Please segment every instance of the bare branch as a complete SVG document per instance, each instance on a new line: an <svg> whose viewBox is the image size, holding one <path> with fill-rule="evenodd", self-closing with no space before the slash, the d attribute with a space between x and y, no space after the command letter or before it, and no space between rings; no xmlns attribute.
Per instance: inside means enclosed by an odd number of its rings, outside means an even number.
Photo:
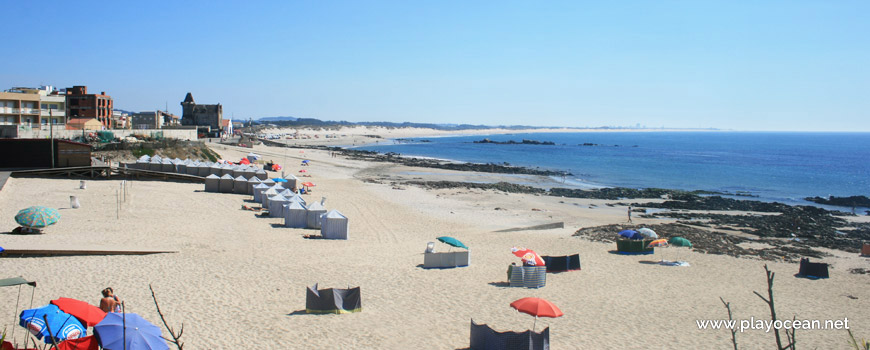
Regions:
<svg viewBox="0 0 870 350"><path fill-rule="evenodd" d="M169 332L173 339L171 342L175 344L178 350L183 350L184 343L180 342L180 338L183 332L183 322L181 328L181 330L177 335L174 331L167 323L163 314L160 309L153 287L149 283L149 288L151 291L152 297L154 301L159 317L160 316L161 320L166 328Z"/></svg>
<svg viewBox="0 0 870 350"><path fill-rule="evenodd" d="M734 328L730 329L732 340L732 342L734 350L738 350L737 340L736 339L736 335L737 331ZM722 297L720 297L720 301L724 304L728 312L729 321L733 320L731 308L730 306L730 302L726 302Z"/></svg>

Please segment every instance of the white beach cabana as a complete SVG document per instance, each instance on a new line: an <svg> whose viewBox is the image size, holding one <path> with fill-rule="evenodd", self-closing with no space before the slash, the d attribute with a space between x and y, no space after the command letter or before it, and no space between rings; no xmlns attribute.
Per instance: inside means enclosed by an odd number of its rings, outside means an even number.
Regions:
<svg viewBox="0 0 870 350"><path fill-rule="evenodd" d="M161 161L161 170L159 171L166 172L174 172L175 170L175 166L170 159L165 159Z"/></svg>
<svg viewBox="0 0 870 350"><path fill-rule="evenodd" d="M198 176L199 167L200 163L197 161L190 161L187 165L186 170L186 174L196 176Z"/></svg>
<svg viewBox="0 0 870 350"><path fill-rule="evenodd" d="M250 177L247 181L246 192L244 193L251 195L254 193L254 186L261 183L261 182L258 178L254 177Z"/></svg>
<svg viewBox="0 0 870 350"><path fill-rule="evenodd" d="M213 174L206 177L205 178L205 191L208 192L219 192L219 188L220 178L216 175Z"/></svg>
<svg viewBox="0 0 870 350"><path fill-rule="evenodd" d="M342 214L337 210L332 210L321 216L321 237L328 239L335 239L348 240L348 218Z"/></svg>
<svg viewBox="0 0 870 350"><path fill-rule="evenodd" d="M162 167L161 166L161 161L155 156L154 158L153 156L149 162L147 171L148 170L153 171L161 171Z"/></svg>
<svg viewBox="0 0 870 350"><path fill-rule="evenodd" d="M326 209L319 202L315 202L307 206L306 219L306 227L309 228L317 229L321 228L321 215L326 214Z"/></svg>
<svg viewBox="0 0 870 350"><path fill-rule="evenodd" d="M298 202L304 205L307 205L307 203L302 196L297 193L296 192L293 196L289 197L287 197L289 201L294 202Z"/></svg>
<svg viewBox="0 0 870 350"><path fill-rule="evenodd" d="M249 179L257 177L256 176L256 169L250 166L246 167L245 167L244 171L242 176Z"/></svg>
<svg viewBox="0 0 870 350"><path fill-rule="evenodd" d="M206 163L202 163L202 162L195 168L197 169L197 173L196 175L201 177L205 177L211 174L210 171L210 166Z"/></svg>
<svg viewBox="0 0 870 350"><path fill-rule="evenodd" d="M268 175L264 170L260 169L255 172L255 176L264 181L268 179Z"/></svg>
<svg viewBox="0 0 870 350"><path fill-rule="evenodd" d="M307 210L303 204L299 202L294 201L290 201L284 206L283 211L285 222L285 226L291 228L305 228L307 225Z"/></svg>
<svg viewBox="0 0 870 350"><path fill-rule="evenodd" d="M233 193L240 194L246 194L247 190L247 178L246 180L243 176L239 176L234 179L233 186Z"/></svg>
<svg viewBox="0 0 870 350"><path fill-rule="evenodd" d="M252 189L252 193L254 197L254 201L258 203L262 203L262 199L263 193L269 189L270 187L264 184L261 183L255 184Z"/></svg>
<svg viewBox="0 0 870 350"><path fill-rule="evenodd" d="M278 193L275 189L271 187L262 192L262 193L259 198L259 201L263 207L268 207L268 203L269 197L277 195Z"/></svg>
<svg viewBox="0 0 870 350"><path fill-rule="evenodd" d="M285 183L285 187L291 189L297 188L298 179L295 175L291 174L288 174L282 178L288 181Z"/></svg>
<svg viewBox="0 0 870 350"><path fill-rule="evenodd" d="M233 166L228 164L224 164L220 166L221 176L226 175L228 174L232 176L233 172L232 167Z"/></svg>
<svg viewBox="0 0 870 350"><path fill-rule="evenodd" d="M220 176L224 175L221 172L221 168L220 164L210 164L208 172L210 173L208 174L214 174L220 177Z"/></svg>
<svg viewBox="0 0 870 350"><path fill-rule="evenodd" d="M232 193L233 191L233 182L234 180L232 176L228 174L227 174L220 177L219 190L219 192L224 193Z"/></svg>
<svg viewBox="0 0 870 350"><path fill-rule="evenodd" d="M283 217L283 206L288 204L288 200L284 197L279 194L270 197L268 201L269 203L268 208L269 206L269 217Z"/></svg>

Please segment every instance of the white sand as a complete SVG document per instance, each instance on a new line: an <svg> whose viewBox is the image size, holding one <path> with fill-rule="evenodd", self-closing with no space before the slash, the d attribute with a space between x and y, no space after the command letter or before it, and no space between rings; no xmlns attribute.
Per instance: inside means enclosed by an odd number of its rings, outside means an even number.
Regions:
<svg viewBox="0 0 870 350"><path fill-rule="evenodd" d="M203 185L154 181L134 181L119 220L115 215L115 193L120 181L88 181L88 190L78 190L78 180L11 178L0 194L0 233L13 229L17 210L34 204L62 208L62 221L39 236L0 235L0 246L8 248L174 249L179 253L142 256L0 258L1 277L23 276L39 282L33 306L43 305L60 296L98 302L100 290L111 285L130 310L160 325L148 288L152 283L170 324L178 328L183 321L187 349L270 348L313 349L451 349L468 347L470 319L503 330L524 330L532 326L533 318L509 308L511 301L528 296L547 298L565 311L563 318L538 320L538 330L550 325L553 349L730 348L730 334L724 330L698 330L695 320L727 317L718 297L731 301L737 319L769 319L767 307L752 291L767 294L762 261L663 249L666 259L679 254L692 267L668 267L643 263L660 257L610 255L613 246L570 236L580 227L625 222L625 207L606 207L606 202L480 191L428 191L415 187L363 182L362 178L394 174L396 165L359 162L330 157L326 151L290 150L257 146L254 151L283 159L286 151L286 170L297 172L299 159L312 159L308 179L317 184L309 202L325 196L327 209L337 209L350 218L349 241L307 240L301 236L316 231L278 227L281 218L257 218L253 212L240 210L248 196L202 192ZM868 260L846 254L824 260L833 264L830 279L814 281L792 277L799 270L795 263L768 263L776 275L775 289L778 315L784 319L847 319L856 336L870 336L870 276L849 274L845 266L870 267ZM509 252L514 245L529 247L544 255L581 254L583 271L548 275L547 286L538 290L494 286L506 280L506 266L519 260ZM343 315L304 315L306 287L318 283L324 287L361 286L363 312ZM426 244L443 235L455 236L472 248L471 267L429 271L419 267ZM842 330L802 330L797 333L800 348L845 348L848 335ZM741 349L772 348L773 335L753 329L737 335ZM0 313L8 330L18 325L13 317L17 287L0 289ZM497 233L493 230L563 221L565 229ZM216 148L225 159L237 159L250 150ZM83 208L68 210L70 194L79 196ZM29 287L24 287L20 302L29 306ZM14 337L21 339L25 329L18 327Z"/></svg>

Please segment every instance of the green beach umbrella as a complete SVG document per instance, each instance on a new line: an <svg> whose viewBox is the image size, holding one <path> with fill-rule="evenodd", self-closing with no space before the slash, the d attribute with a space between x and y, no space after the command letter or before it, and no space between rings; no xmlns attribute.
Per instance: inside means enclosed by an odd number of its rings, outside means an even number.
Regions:
<svg viewBox="0 0 870 350"><path fill-rule="evenodd" d="M42 206L33 206L28 208L20 210L15 217L15 221L22 226L33 229L41 229L53 224L57 223L60 218L59 212L55 209Z"/></svg>
<svg viewBox="0 0 870 350"><path fill-rule="evenodd" d="M449 245L453 247L468 249L470 249L462 243L462 242L455 238L447 236L443 236L441 237L437 237L437 240L441 242Z"/></svg>
<svg viewBox="0 0 870 350"><path fill-rule="evenodd" d="M682 237L673 237L668 240L669 245L680 247L684 247L693 248L692 244L689 240Z"/></svg>
<svg viewBox="0 0 870 350"><path fill-rule="evenodd" d="M669 245L679 247L683 247L692 248L693 246L691 242L687 239L682 237L673 237L668 240ZM675 257L675 261L679 260Z"/></svg>

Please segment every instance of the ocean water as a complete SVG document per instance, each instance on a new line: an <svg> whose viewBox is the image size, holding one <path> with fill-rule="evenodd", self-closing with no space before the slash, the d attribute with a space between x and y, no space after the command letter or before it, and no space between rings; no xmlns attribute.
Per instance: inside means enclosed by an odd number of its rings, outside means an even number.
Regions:
<svg viewBox="0 0 870 350"><path fill-rule="evenodd" d="M805 204L802 198L810 196L832 196L870 195L870 133L719 132L590 132L586 133L520 133L516 134L421 138L399 141L392 140L358 148L380 152L393 152L408 156L419 156L478 163L495 163L570 172L565 187L598 187L605 186L639 188L650 187L749 194L761 200ZM520 141L524 139L555 142L556 146L544 145L505 145L472 143L483 138L499 141ZM582 146L585 142L596 146Z"/></svg>

